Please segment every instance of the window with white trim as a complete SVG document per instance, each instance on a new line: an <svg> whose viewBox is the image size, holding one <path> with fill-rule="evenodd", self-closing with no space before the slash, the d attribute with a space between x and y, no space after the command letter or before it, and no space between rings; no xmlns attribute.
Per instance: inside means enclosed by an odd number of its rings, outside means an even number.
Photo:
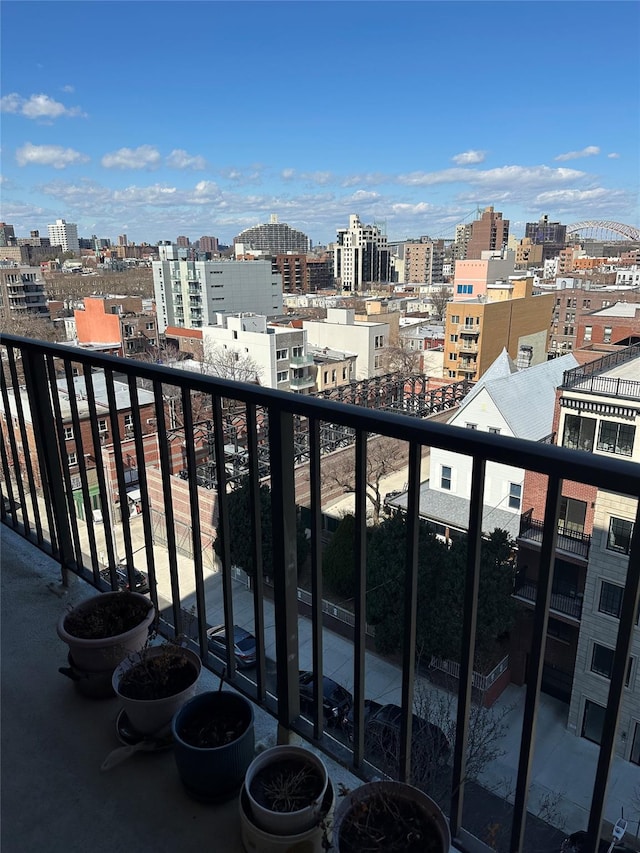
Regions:
<svg viewBox="0 0 640 853"><path fill-rule="evenodd" d="M68 464L70 467L78 464L77 459L77 453L74 451L67 454Z"/></svg>
<svg viewBox="0 0 640 853"><path fill-rule="evenodd" d="M519 510L521 507L522 485L517 483L510 483L509 490L508 506L511 509Z"/></svg>
<svg viewBox="0 0 640 853"><path fill-rule="evenodd" d="M623 424L604 420L600 422L597 445L596 446L598 450L614 453L618 455L631 456L635 437L635 426L630 424Z"/></svg>
<svg viewBox="0 0 640 853"><path fill-rule="evenodd" d="M611 517L607 539L606 548L623 554L629 554L632 534L634 525L631 521L614 517Z"/></svg>
<svg viewBox="0 0 640 853"><path fill-rule="evenodd" d="M99 419L98 422L98 428L99 432L104 433L108 431L107 421L104 419Z"/></svg>
<svg viewBox="0 0 640 853"><path fill-rule="evenodd" d="M288 355L288 349L284 348L286 349L282 349L276 350L276 359L279 360L283 360L287 359Z"/></svg>
<svg viewBox="0 0 640 853"><path fill-rule="evenodd" d="M64 436L65 440L72 440L74 436L73 429L73 427L64 427Z"/></svg>
<svg viewBox="0 0 640 853"><path fill-rule="evenodd" d="M277 374L277 382L279 383L288 381L289 377L289 373L288 369L283 371L278 371Z"/></svg>
<svg viewBox="0 0 640 853"><path fill-rule="evenodd" d="M452 478L452 468L449 466L441 466L441 488L444 490L451 490Z"/></svg>

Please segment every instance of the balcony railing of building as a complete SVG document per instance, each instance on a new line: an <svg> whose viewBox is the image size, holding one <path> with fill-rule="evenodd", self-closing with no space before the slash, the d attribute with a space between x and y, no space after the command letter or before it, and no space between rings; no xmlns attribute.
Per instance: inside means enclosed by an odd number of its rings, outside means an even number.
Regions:
<svg viewBox="0 0 640 853"><path fill-rule="evenodd" d="M253 600L257 661L253 679L237 671L232 651L226 662L226 680L276 717L281 730L303 735L365 776L374 771L365 759L366 622L368 436L379 435L397 440L407 451L406 538L402 549L404 572L393 592L402 611L401 702L402 712L396 777L411 779L412 721L417 652L417 596L421 463L424 448L435 447L473 459L469 510L456 720L448 814L454 844L463 850L473 843L463 825L476 637L482 539L481 521L487 462L528 469L548 477L531 645L512 813L510 851L523 851L552 585L563 479L570 480L640 499L640 466L628 461L576 453L565 448L476 431L457 429L444 424L231 381L7 335L1 341L0 387L3 416L0 449L2 496L0 519L59 562L63 578L72 572L101 589L98 540L92 514L87 459L101 449L92 374L104 370L111 434L117 435L118 409L113 375L128 383L134 449L128 447L126 465L119 441L112 445L118 494L126 495L125 469L137 464L142 524L152 601L162 612L167 634L183 633L186 620L181 601L176 514L171 487L179 480L177 465L187 472L195 595L193 642L207 668L223 676L222 663L208 654L202 527L195 441L202 406L208 408L213 426L213 457L219 477L216 492L224 623L234 625L229 507L230 495L225 466L225 424L230 415L243 421L251 512L245 523L253 554ZM323 637L322 608L322 475L327 458L320 453L320 427L325 421L353 431L354 516L353 681L353 741L345 745L325 731L322 709ZM640 512L630 541L627 576L589 813L589 853L595 853L601 828L640 590ZM311 641L316 690L310 720L300 716L296 537L297 493L302 490L310 513ZM262 515L260 508L259 441L267 423L271 520L270 538L273 576L276 693L266 688ZM161 480L153 499L162 504L169 578L168 606L159 607L150 498L151 467ZM156 463L149 463L142 433L138 386L143 381L153 389L158 451ZM115 566L114 527L108 496L113 487L106 464L92 468L102 502L103 534L110 564ZM73 427L88 545L83 549L65 442L65 427ZM310 453L299 471L295 465L294 417L307 421ZM131 523L123 502L119 524L127 564L133 566ZM83 373L87 390L81 411L72 390L76 373ZM183 429L179 460L173 458L168 432L174 436ZM60 383L68 389L70 417L61 416ZM171 406L162 391L172 388Z"/></svg>
<svg viewBox="0 0 640 853"><path fill-rule="evenodd" d="M568 526L559 522L556 545L557 549L579 556L586 560L588 559L592 536ZM544 535L545 525L543 521L532 518L532 509L522 515L520 523L520 538L542 544Z"/></svg>
<svg viewBox="0 0 640 853"><path fill-rule="evenodd" d="M574 591L568 584L559 582L554 580L550 600L550 609L571 617L579 621L582 615L583 595ZM532 603L536 603L538 586L537 580L522 576L515 579L514 586L514 595Z"/></svg>
<svg viewBox="0 0 640 853"><path fill-rule="evenodd" d="M302 367L307 366L313 364L313 355L310 353L297 356L292 356L290 359L290 365L293 367Z"/></svg>
<svg viewBox="0 0 640 853"><path fill-rule="evenodd" d="M608 354L599 359L577 367L564 373L562 389L566 391L570 389L616 397L636 400L640 400L640 380L635 380L602 376L598 375L633 358L640 356L640 344L635 344L620 350Z"/></svg>

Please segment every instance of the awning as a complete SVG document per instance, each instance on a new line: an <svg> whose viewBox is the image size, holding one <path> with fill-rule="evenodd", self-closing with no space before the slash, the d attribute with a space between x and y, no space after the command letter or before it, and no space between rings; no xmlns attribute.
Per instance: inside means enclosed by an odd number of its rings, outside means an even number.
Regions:
<svg viewBox="0 0 640 853"><path fill-rule="evenodd" d="M132 489L127 491L127 498L135 502L141 500L141 491L138 489Z"/></svg>

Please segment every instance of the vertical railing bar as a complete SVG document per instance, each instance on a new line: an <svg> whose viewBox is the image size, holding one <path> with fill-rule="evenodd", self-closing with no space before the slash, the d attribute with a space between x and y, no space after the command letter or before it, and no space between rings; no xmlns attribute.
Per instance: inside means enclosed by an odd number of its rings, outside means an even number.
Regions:
<svg viewBox="0 0 640 853"><path fill-rule="evenodd" d="M360 766L364 757L364 710L366 630L366 570L367 548L366 500L367 466L367 433L357 429L355 445L355 489L354 567L355 575L354 617L354 685L353 698L354 704L353 761L356 768Z"/></svg>
<svg viewBox="0 0 640 853"><path fill-rule="evenodd" d="M273 533L274 598L279 740L286 739L293 720L300 714L299 677L296 522L293 417L277 405L270 405L268 410L271 482L271 506Z"/></svg>
<svg viewBox="0 0 640 853"><path fill-rule="evenodd" d="M630 546L626 581L623 594L616 645L614 656L597 766L596 771L587 833L588 837L587 853L594 853L598 848L598 841L601 833L604 808L610 770L615 747L615 741L632 642L640 600L640 499L636 509L636 516Z"/></svg>
<svg viewBox="0 0 640 853"><path fill-rule="evenodd" d="M141 495L142 521L145 544L146 564L149 579L150 595L157 612L159 612L157 586L157 578L153 540L153 536L148 486L146 472L146 454L145 443L140 424L140 414L138 392L135 376L130 374L128 378L130 399L134 416L134 440L135 444L138 474L138 484Z"/></svg>
<svg viewBox="0 0 640 853"><path fill-rule="evenodd" d="M154 379L153 388L159 448L161 481L162 485L164 514L166 525L167 553L169 562L171 593L171 602L174 632L176 636L182 635L182 612L181 608L175 532L175 523L173 509L173 499L170 478L170 464L167 431L165 419L162 383Z"/></svg>
<svg viewBox="0 0 640 853"><path fill-rule="evenodd" d="M322 563L322 518L321 495L320 442L320 426L317 418L308 419L310 457L309 462L310 485L311 563L312 629L312 655L314 678L314 736L320 739L323 729L323 692L322 688L323 666Z"/></svg>
<svg viewBox="0 0 640 853"><path fill-rule="evenodd" d="M257 697L260 702L264 702L266 695L266 671L264 629L264 586L262 544L262 516L258 461L257 421L255 404L246 404L247 449L249 456L249 484L251 515L252 563L254 570L253 585L254 626L257 645L256 677L257 681Z"/></svg>
<svg viewBox="0 0 640 853"><path fill-rule="evenodd" d="M124 476L124 465L120 421L115 391L113 370L105 370L105 376L110 424L112 433L112 443L120 503L120 514L125 552L125 565L132 584L131 588L135 590L135 583L132 569L133 565L133 552L126 483Z"/></svg>
<svg viewBox="0 0 640 853"><path fill-rule="evenodd" d="M462 637L461 644L457 716L452 779L452 793L450 813L450 825L452 837L457 838L462 822L466 761L469 733L469 723L472 695L476 635L482 534L482 524L486 459L474 457L473 464L467 542L467 550Z"/></svg>
<svg viewBox="0 0 640 853"><path fill-rule="evenodd" d="M220 509L228 506L224 445L224 433L222 415L222 402L220 396L216 395L212 400L214 436L214 448L217 494ZM230 540L228 512L224 514L227 527L226 532L223 536L223 549L222 572L223 606L224 622L228 637L232 637L234 628L233 590L231 574ZM232 678L235 673L236 665L232 642L227 642L227 675Z"/></svg>
<svg viewBox="0 0 640 853"><path fill-rule="evenodd" d="M208 654L207 622L202 553L202 540L198 491L196 476L196 462L193 416L190 389L186 386L182 386L182 407L187 461L189 497L191 518L193 554L195 578L195 592L198 636L201 658L206 661Z"/></svg>
<svg viewBox="0 0 640 853"><path fill-rule="evenodd" d="M42 520L37 496L32 464L23 406L15 359L14 346L7 346L8 360L14 394L14 398L23 450L23 458L27 473L31 506L33 511L34 521L36 532L36 539L39 547L43 546ZM25 515L25 531L27 529Z"/></svg>
<svg viewBox="0 0 640 853"><path fill-rule="evenodd" d="M562 484L562 480L554 475L549 477L545 507L544 528L539 567L539 579L534 616L530 658L528 668L520 751L515 792L510 850L514 853L523 849L526 818L526 811L533 754L535 746L535 736L545 650L548 620L557 538L557 521L559 513Z"/></svg>
<svg viewBox="0 0 640 853"><path fill-rule="evenodd" d="M84 449L77 402L75 391L72 364L71 360L65 359L64 363L65 373L69 395L69 402L75 450L78 461L86 523L94 582L98 587L99 579L99 571L97 547L88 481Z"/></svg>
<svg viewBox="0 0 640 853"><path fill-rule="evenodd" d="M13 464L13 470L17 472L16 483L23 512L25 535L29 535L28 515L26 509L24 490L20 473L19 459L14 430L9 427L12 418L3 363L0 372L0 383L3 402L6 415L7 431ZM18 524L16 504L11 476L11 470L5 444L4 431L2 431L2 464L5 482L12 511L12 525L15 529ZM2 510L2 517L5 518L4 504Z"/></svg>
<svg viewBox="0 0 640 853"><path fill-rule="evenodd" d="M412 441L409 446L405 568L404 587L404 633L402 651L402 686L399 764L399 781L411 782L412 731L416 653L418 574L418 547L420 524L419 514L420 497L421 446Z"/></svg>
<svg viewBox="0 0 640 853"><path fill-rule="evenodd" d="M46 355L45 359L51 392L51 398L54 418L53 427L58 444L58 452L61 464L62 473L65 489L65 495L67 507L67 521L69 525L75 554L76 571L84 569L84 562L79 534L77 515L74 502L70 471L66 451L59 391L53 356Z"/></svg>
<svg viewBox="0 0 640 853"><path fill-rule="evenodd" d="M105 473L105 468L102 443L98 425L97 411L93 383L93 378L90 365L83 364L83 373L93 447L95 459L101 506L103 528L105 536L105 546L107 550L107 566L110 571L110 579L112 588L117 589L115 570L114 533L112 524L110 495L111 491L110 486L107 482L107 478L110 474L109 470Z"/></svg>

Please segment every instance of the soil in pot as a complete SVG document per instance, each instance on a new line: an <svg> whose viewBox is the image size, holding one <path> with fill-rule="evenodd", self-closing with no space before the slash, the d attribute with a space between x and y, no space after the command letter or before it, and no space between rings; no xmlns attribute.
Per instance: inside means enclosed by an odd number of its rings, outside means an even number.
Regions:
<svg viewBox="0 0 640 853"><path fill-rule="evenodd" d="M340 853L361 853L365 850L369 853L441 853L442 840L437 828L417 803L403 797L399 797L385 793L373 795L355 804L345 817L340 829L339 842Z"/></svg>
<svg viewBox="0 0 640 853"><path fill-rule="evenodd" d="M180 735L185 742L192 746L199 748L217 748L237 740L247 728L248 724L247 720L239 718L235 709L216 710L215 715L212 715L211 709L205 707L194 713L189 720L183 724L180 730Z"/></svg>
<svg viewBox="0 0 640 853"><path fill-rule="evenodd" d="M83 639L104 639L125 633L137 627L148 616L150 603L123 595L107 596L103 599L96 600L92 607L86 609L81 607L69 613L64 620L64 628L72 636Z"/></svg>
<svg viewBox="0 0 640 853"><path fill-rule="evenodd" d="M269 764L257 772L251 782L250 792L255 801L264 808L274 812L293 812L312 806L322 792L324 781L315 767L302 759L287 757Z"/></svg>
<svg viewBox="0 0 640 853"><path fill-rule="evenodd" d="M198 677L198 672L192 663L181 654L179 651L166 651L154 657L145 657L124 673L120 681L118 689L120 694L126 698L138 700L163 699L180 693L190 687Z"/></svg>

